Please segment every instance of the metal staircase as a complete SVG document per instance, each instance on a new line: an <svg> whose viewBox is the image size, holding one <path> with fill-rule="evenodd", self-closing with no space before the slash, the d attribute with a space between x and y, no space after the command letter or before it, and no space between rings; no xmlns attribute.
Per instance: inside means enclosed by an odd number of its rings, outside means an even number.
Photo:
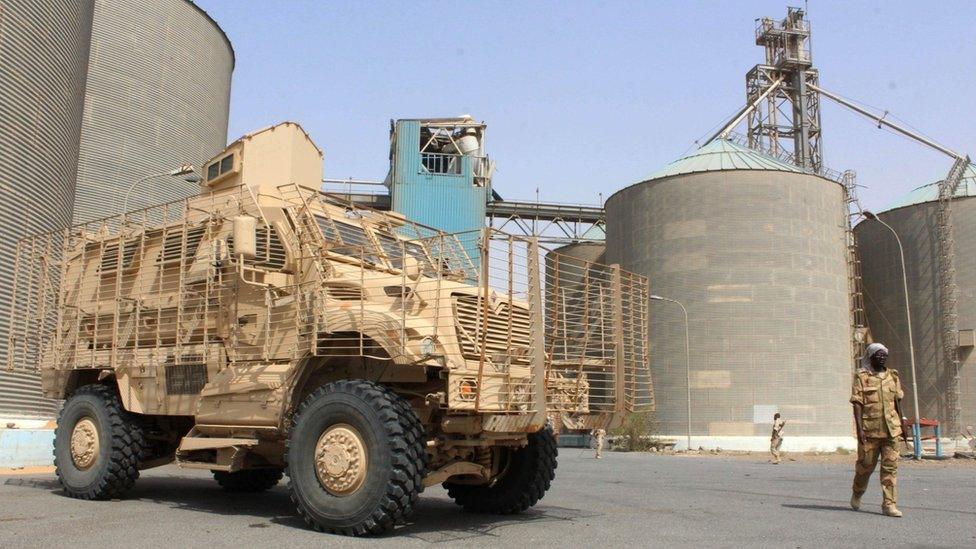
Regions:
<svg viewBox="0 0 976 549"><path fill-rule="evenodd" d="M938 225L937 230L939 259L938 263L939 277L943 358L943 372L946 421L949 433L958 432L961 410L959 394L958 319L954 257L954 244L951 214L951 203L970 161L969 156L956 159L945 179L939 184Z"/></svg>

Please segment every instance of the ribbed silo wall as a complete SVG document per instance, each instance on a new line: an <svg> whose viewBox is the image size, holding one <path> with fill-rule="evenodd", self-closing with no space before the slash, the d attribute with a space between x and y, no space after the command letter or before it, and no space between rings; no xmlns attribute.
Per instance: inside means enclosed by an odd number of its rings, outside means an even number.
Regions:
<svg viewBox="0 0 976 549"><path fill-rule="evenodd" d="M607 200L607 261L649 277L651 293L682 301L690 317L692 437L754 437L749 444L756 447L769 433L773 412L780 411L788 422L793 448L827 448L836 443L852 444L852 424L849 400L852 366L844 210L841 185L817 177L776 171L738 170L686 174L645 182L624 189ZM665 435L681 436L686 434L686 362L683 314L675 304L655 301L650 311L651 362L659 426Z"/></svg>
<svg viewBox="0 0 976 549"><path fill-rule="evenodd" d="M0 361L0 415L45 416L54 411L55 402L41 400L39 377L24 372L24 365L15 365L19 371L6 372L6 365L13 266L16 241L22 236L52 231L68 226L71 221L93 10L93 2L82 0L0 0Z"/></svg>
<svg viewBox="0 0 976 549"><path fill-rule="evenodd" d="M234 56L230 43L218 25L199 8L185 0L96 0L88 83L82 134L74 221L78 223L111 215L121 209L127 189L143 177L172 170L185 162L199 167L226 145L230 93ZM198 193L198 186L175 177L154 179L137 185L128 202L129 211Z"/></svg>
<svg viewBox="0 0 976 549"><path fill-rule="evenodd" d="M943 325L939 279L939 246L937 226L938 202L929 202L891 210L878 215L899 234L904 248L918 383L920 416L947 422L950 416L945 397L948 382L942 356ZM914 415L911 391L911 372L901 264L897 244L889 231L875 221L862 221L854 229L860 259L865 307L873 339L886 345L890 351L889 365L899 371L906 391L903 411L910 417ZM976 198L956 198L952 203L957 301L957 327L961 330L976 330L976 238ZM959 427L976 424L976 357L972 347L960 347L959 354L961 419Z"/></svg>

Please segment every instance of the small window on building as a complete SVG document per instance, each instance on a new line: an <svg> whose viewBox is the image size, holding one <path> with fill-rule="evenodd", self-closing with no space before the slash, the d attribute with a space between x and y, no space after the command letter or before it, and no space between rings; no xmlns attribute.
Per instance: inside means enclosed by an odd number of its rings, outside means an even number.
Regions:
<svg viewBox="0 0 976 549"><path fill-rule="evenodd" d="M220 178L225 175L234 171L234 154L232 153L220 159L214 161L207 166L207 181L210 182Z"/></svg>

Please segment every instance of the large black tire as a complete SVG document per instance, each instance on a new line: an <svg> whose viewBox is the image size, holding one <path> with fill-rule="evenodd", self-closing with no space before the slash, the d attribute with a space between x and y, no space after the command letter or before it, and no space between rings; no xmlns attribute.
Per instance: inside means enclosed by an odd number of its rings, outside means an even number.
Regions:
<svg viewBox="0 0 976 549"><path fill-rule="evenodd" d="M557 467L557 444L551 427L547 424L543 429L528 436L528 445L509 453L507 466L503 472L501 477L486 485L471 485L446 482L444 486L448 491L448 495L466 510L474 512L498 514L514 514L523 512L536 504L545 494L550 487Z"/></svg>
<svg viewBox="0 0 976 549"><path fill-rule="evenodd" d="M143 430L137 417L124 410L114 389L104 385L88 385L80 388L66 401L58 416L54 441L54 462L57 476L67 495L78 499L97 500L117 498L132 487L139 476L139 464L145 448ZM93 439L97 440L97 449L86 456L80 453L78 459L72 456L72 440L77 424L85 422L78 439L86 440L85 434L94 431Z"/></svg>
<svg viewBox="0 0 976 549"><path fill-rule="evenodd" d="M292 500L306 523L316 530L355 536L373 535L388 531L412 513L414 504L423 488L423 479L426 473L426 450L421 423L406 401L385 387L372 382L360 380L344 380L327 384L317 389L304 400L296 412L286 446L286 468ZM316 447L323 436L332 429L346 427L357 433L365 455L365 474L359 486L348 493L338 494L326 488L317 471Z"/></svg>
<svg viewBox="0 0 976 549"><path fill-rule="evenodd" d="M253 469L234 472L213 471L214 478L218 484L228 492L247 493L263 492L277 485L284 475L282 469Z"/></svg>

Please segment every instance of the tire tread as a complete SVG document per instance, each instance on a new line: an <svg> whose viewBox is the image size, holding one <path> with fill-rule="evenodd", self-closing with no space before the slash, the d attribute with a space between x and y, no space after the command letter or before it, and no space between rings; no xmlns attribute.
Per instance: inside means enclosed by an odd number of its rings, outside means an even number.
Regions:
<svg viewBox="0 0 976 549"><path fill-rule="evenodd" d="M364 536L381 534L390 530L413 513L414 505L423 489L423 480L426 473L427 456L422 424L407 402L391 390L379 384L364 380L343 380L326 384L309 394L299 406L293 418L292 429L296 427L309 407L320 398L333 393L343 393L355 395L371 406L382 422L390 442L393 472L381 502L365 520L351 527L338 528L319 523L305 507L298 496L293 475L288 472L290 498L305 523L315 530L350 536ZM290 436L286 443L285 460L287 473L291 443Z"/></svg>
<svg viewBox="0 0 976 549"><path fill-rule="evenodd" d="M90 395L98 399L105 407L109 420L108 428L111 432L111 447L108 452L108 464L105 472L94 485L85 490L71 489L65 481L63 467L59 462L57 449L54 453L54 464L57 477L65 491L70 497L87 500L101 500L118 498L132 487L139 476L139 464L147 448L142 426L135 416L124 409L114 388L100 384L82 386L71 397ZM60 431L68 427L62 423L65 407L62 407L56 424L54 442L56 447Z"/></svg>

